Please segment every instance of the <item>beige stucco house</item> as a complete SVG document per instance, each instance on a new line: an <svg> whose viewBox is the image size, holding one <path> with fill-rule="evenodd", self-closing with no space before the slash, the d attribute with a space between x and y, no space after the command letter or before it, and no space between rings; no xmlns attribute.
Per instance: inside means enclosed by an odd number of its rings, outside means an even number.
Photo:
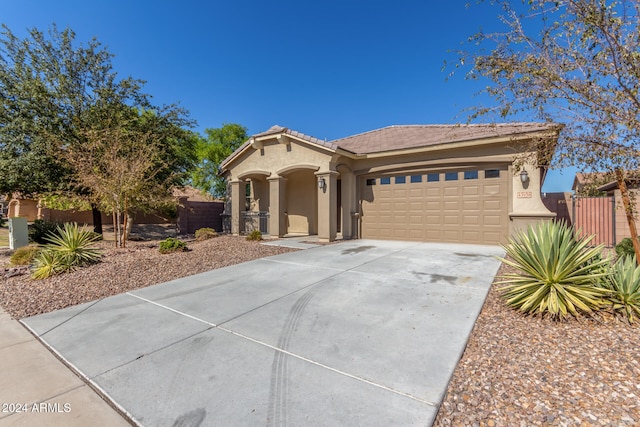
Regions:
<svg viewBox="0 0 640 427"><path fill-rule="evenodd" d="M279 126L274 126L265 132L254 135L222 163L222 170L230 184L229 212L231 219L231 231L235 234L243 234L258 216L263 219L261 231L273 237L292 235L318 235L321 241L361 238L490 244L504 243L512 231L532 222L551 218L556 215L545 208L540 199L540 189L547 169L537 166L538 153L530 151L532 146L551 145L558 139L559 125L535 123L512 123L485 125L426 125L392 126L328 142Z"/></svg>

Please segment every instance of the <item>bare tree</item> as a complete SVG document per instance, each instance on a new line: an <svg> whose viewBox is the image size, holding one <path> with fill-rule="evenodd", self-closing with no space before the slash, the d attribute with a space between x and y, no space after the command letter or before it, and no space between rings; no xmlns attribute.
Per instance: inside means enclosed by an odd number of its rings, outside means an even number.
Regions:
<svg viewBox="0 0 640 427"><path fill-rule="evenodd" d="M484 91L496 101L496 105L478 108L473 116L494 115L503 120L509 116L520 117L534 115L539 120L565 124L555 150L554 162L556 166L576 165L590 171L606 171L614 175L621 192L637 257L640 261L640 247L638 243L634 212L626 185L627 180L640 168L640 3L636 0L611 1L607 0L533 0L518 2L498 0L481 2L501 9L500 18L504 31L478 33L470 37L471 47L461 52L457 68L467 69L467 78L489 81Z"/></svg>

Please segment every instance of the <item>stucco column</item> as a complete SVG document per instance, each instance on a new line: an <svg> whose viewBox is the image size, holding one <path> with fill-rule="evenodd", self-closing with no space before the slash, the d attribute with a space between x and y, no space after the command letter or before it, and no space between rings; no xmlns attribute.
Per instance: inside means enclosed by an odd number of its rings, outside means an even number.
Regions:
<svg viewBox="0 0 640 427"><path fill-rule="evenodd" d="M275 237L283 237L287 232L286 217L285 213L286 209L286 183L287 179L279 176L266 178L269 183L269 235Z"/></svg>
<svg viewBox="0 0 640 427"><path fill-rule="evenodd" d="M342 214L340 218L341 224L341 230L343 239L349 239L354 238L354 213L357 212L356 203L356 181L354 173L347 167L343 165L336 167L340 173L341 185L341 202Z"/></svg>
<svg viewBox="0 0 640 427"><path fill-rule="evenodd" d="M331 171L315 173L318 182L323 182L322 188L318 187L318 237L321 242L329 242L335 240L337 232L337 178L338 172Z"/></svg>
<svg viewBox="0 0 640 427"><path fill-rule="evenodd" d="M520 172L515 172L511 166L508 172L512 174L512 209L509 214L510 220L510 232L511 236L515 231L526 229L530 225L534 225L540 221L553 219L556 215L548 210L541 200L541 171L539 167L530 163L524 163L521 167ZM521 176L523 171L527 173Z"/></svg>
<svg viewBox="0 0 640 427"><path fill-rule="evenodd" d="M242 220L241 213L245 208L245 182L239 180L231 181L231 231L233 235L241 235L244 231L244 223Z"/></svg>

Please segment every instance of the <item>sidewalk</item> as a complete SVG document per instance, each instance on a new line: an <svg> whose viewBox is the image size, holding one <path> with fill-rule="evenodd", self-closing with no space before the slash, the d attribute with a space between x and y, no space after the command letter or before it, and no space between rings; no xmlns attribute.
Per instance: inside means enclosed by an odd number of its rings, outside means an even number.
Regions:
<svg viewBox="0 0 640 427"><path fill-rule="evenodd" d="M72 427L77 426L130 426L131 424L102 399L96 392L59 360L24 327L17 321L12 319L4 310L0 309L0 358L3 370L0 376L0 427L11 426L42 426L63 425Z"/></svg>

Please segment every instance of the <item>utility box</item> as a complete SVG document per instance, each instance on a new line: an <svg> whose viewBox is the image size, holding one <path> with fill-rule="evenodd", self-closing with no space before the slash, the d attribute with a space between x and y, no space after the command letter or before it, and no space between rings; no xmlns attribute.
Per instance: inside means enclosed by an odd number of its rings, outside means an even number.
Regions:
<svg viewBox="0 0 640 427"><path fill-rule="evenodd" d="M18 217L14 218L9 218L9 237L10 249L14 250L28 245L28 229L27 218L23 217Z"/></svg>

